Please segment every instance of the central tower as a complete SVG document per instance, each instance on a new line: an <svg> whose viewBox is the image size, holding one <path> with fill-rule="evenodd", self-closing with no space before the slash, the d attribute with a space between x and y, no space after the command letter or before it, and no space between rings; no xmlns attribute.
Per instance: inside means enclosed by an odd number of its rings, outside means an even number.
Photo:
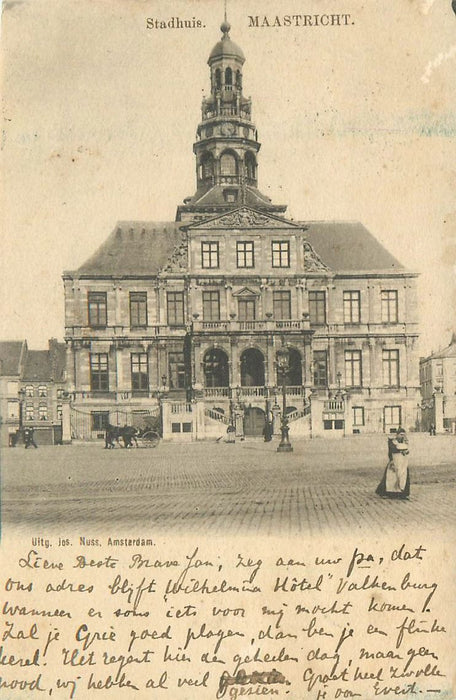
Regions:
<svg viewBox="0 0 456 700"><path fill-rule="evenodd" d="M251 113L251 100L243 96L243 68L245 57L242 49L230 39L230 26L226 19L221 26L222 36L210 53L209 59L211 94L203 99L201 121L197 129L197 139L192 148L196 157L196 181L197 187L195 195L184 200L184 204L178 207L176 221L199 220L244 205L277 214L285 213L286 205L273 205L270 199L258 191L257 155L261 145L258 140L258 134Z"/></svg>

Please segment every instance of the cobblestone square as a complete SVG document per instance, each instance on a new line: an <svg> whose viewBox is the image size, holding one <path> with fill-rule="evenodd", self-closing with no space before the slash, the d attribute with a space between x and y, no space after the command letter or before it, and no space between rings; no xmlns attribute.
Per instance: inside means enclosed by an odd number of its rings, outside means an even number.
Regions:
<svg viewBox="0 0 456 700"><path fill-rule="evenodd" d="M254 440L231 444L211 442L179 444L162 443L155 449L105 450L102 443L53 447L41 446L37 450L18 448L4 450L2 454L2 517L4 530L12 529L17 533L39 527L48 532L68 529L115 530L136 530L181 534L292 536L349 532L375 536L395 531L410 532L423 527L434 532L455 528L456 440L453 435L432 437L413 433L410 437L411 497L409 501L390 501L376 497L375 489L383 473L387 452L385 436L357 437L334 440L295 440L291 454L276 454L277 440L270 443Z"/></svg>

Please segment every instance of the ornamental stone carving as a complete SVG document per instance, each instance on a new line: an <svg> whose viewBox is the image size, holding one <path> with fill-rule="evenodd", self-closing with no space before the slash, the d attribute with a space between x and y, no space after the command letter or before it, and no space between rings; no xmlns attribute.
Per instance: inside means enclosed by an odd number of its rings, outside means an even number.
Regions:
<svg viewBox="0 0 456 700"><path fill-rule="evenodd" d="M319 272L329 270L328 266L326 266L308 241L304 241L304 267L306 271L313 272Z"/></svg>

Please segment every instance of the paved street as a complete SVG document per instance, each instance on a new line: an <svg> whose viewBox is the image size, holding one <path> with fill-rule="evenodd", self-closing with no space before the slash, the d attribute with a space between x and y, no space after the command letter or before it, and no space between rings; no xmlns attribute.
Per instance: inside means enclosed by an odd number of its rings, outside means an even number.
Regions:
<svg viewBox="0 0 456 700"><path fill-rule="evenodd" d="M47 532L73 528L114 529L122 537L122 526L128 526L128 536L136 529L176 534L207 533L212 535L255 534L287 536L299 533L314 534L325 531L379 534L397 530L413 530L424 525L429 532L456 527L456 438L451 436L410 435L412 489L410 501L391 501L378 498L374 492L386 462L386 436L359 436L338 440L295 441L293 454L276 454L277 441L266 443L256 440L228 444L220 443L160 444L156 449L104 450L103 443L40 448L36 450L7 449L2 452L2 508L3 528L13 527L17 533L39 527Z"/></svg>

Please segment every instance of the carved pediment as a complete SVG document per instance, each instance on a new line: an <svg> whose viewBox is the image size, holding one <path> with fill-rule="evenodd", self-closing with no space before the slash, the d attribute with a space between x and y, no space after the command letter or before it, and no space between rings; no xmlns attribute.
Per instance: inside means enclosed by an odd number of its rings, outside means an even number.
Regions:
<svg viewBox="0 0 456 700"><path fill-rule="evenodd" d="M304 241L304 270L310 272L315 272L328 271L329 269L327 265L325 265L310 243L308 241Z"/></svg>
<svg viewBox="0 0 456 700"><path fill-rule="evenodd" d="M243 287L243 288L235 292L233 292L232 296L234 297L241 298L246 297L259 296L259 292L254 291L251 289L247 287Z"/></svg>
<svg viewBox="0 0 456 700"><path fill-rule="evenodd" d="M207 230L233 228L233 229L240 228L244 229L248 228L283 229L291 229L295 230L300 227L284 219L270 215L248 207L243 207L205 221L196 223L190 227L199 230Z"/></svg>

